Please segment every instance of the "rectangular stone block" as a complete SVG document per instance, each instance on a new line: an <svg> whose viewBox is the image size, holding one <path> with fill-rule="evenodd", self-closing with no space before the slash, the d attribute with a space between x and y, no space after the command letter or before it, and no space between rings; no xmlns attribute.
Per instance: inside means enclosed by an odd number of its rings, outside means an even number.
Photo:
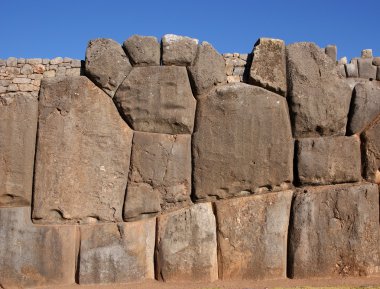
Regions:
<svg viewBox="0 0 380 289"><path fill-rule="evenodd" d="M330 186L301 188L296 194L293 202L289 232L288 265L289 277L298 278L329 277L338 276L357 276L378 275L380 272L379 243L379 195L378 186L374 184L363 183L353 185L349 184Z"/></svg>
<svg viewBox="0 0 380 289"><path fill-rule="evenodd" d="M376 183L380 185L380 118L379 118L364 131L361 135L362 144L363 164L363 168L364 176L368 181Z"/></svg>
<svg viewBox="0 0 380 289"><path fill-rule="evenodd" d="M296 140L296 154L298 178L301 184L311 184L318 185L340 183L361 181L361 164L360 141L359 137L355 136L347 137L343 136L341 137L307 138Z"/></svg>
<svg viewBox="0 0 380 289"><path fill-rule="evenodd" d="M81 240L79 262L79 284L85 284L110 283L123 283L139 281L154 278L154 259L155 231L156 219L129 223L116 223L81 226L80 230L81 234Z"/></svg>
<svg viewBox="0 0 380 289"><path fill-rule="evenodd" d="M359 76L360 78L371 79L376 79L376 75L377 67L373 65L372 64L372 58L362 58L358 59L358 68Z"/></svg>
<svg viewBox="0 0 380 289"><path fill-rule="evenodd" d="M156 278L165 281L213 281L218 279L217 245L216 236L216 223L212 208L211 203L203 203L192 206L188 209L184 209L158 217L157 227L156 268Z"/></svg>
<svg viewBox="0 0 380 289"><path fill-rule="evenodd" d="M218 226L217 230L219 249L219 278L224 279L263 279L286 278L287 246L288 229L290 210L293 192L291 191L284 191L282 192L265 194L254 196L232 199L216 202L216 213Z"/></svg>
<svg viewBox="0 0 380 289"><path fill-rule="evenodd" d="M38 112L38 102L37 98L28 93L9 93L0 97L0 179L0 207L5 206L22 206L31 204L35 148Z"/></svg>
<svg viewBox="0 0 380 289"><path fill-rule="evenodd" d="M347 77L351 77L355 78L359 76L358 71L357 62L353 63L349 63L345 64L346 73Z"/></svg>
<svg viewBox="0 0 380 289"><path fill-rule="evenodd" d="M22 208L0 208L0 284L7 288L13 288L8 286L29 286L68 285L74 283L76 258L76 228L73 226L43 226L33 225L31 221L31 214L29 206Z"/></svg>

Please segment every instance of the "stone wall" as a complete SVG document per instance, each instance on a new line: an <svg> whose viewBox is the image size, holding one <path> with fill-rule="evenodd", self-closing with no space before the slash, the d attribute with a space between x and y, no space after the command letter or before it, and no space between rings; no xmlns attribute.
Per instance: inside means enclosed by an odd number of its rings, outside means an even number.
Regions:
<svg viewBox="0 0 380 289"><path fill-rule="evenodd" d="M156 38L133 35L121 45L110 39L96 39L89 42L85 61L57 58L52 60L11 58L0 62L0 287L134 282L155 279L162 281L212 281L216 280L369 276L380 275L379 204L380 166L380 82L371 77L347 78L342 75L342 62L336 62L336 49L332 46L322 49L312 43L285 44L282 40L259 38L250 54L219 54L209 43L175 35L165 35L160 43ZM372 65L378 63L364 52L363 59Z"/></svg>

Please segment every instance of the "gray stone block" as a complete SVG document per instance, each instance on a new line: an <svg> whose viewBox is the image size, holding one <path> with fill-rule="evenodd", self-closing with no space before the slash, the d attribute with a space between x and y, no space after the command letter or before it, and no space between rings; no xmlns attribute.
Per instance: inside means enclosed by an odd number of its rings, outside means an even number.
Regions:
<svg viewBox="0 0 380 289"><path fill-rule="evenodd" d="M334 45L327 45L325 48L325 52L335 63L337 59L337 47Z"/></svg>
<svg viewBox="0 0 380 289"><path fill-rule="evenodd" d="M355 62L351 63L345 64L345 68L347 77L351 77L356 78L359 76L358 71L357 62Z"/></svg>
<svg viewBox="0 0 380 289"><path fill-rule="evenodd" d="M190 37L180 36L171 34L167 34L162 37L162 59L163 65L170 65L187 66L191 65L195 58L197 52L198 46L198 39L188 38Z"/></svg>
<svg viewBox="0 0 380 289"><path fill-rule="evenodd" d="M151 66L160 65L160 59L161 55L160 50L160 45L158 42L156 37L151 36L147 36L133 35L124 42L123 46L127 54L128 55L133 66Z"/></svg>
<svg viewBox="0 0 380 289"><path fill-rule="evenodd" d="M372 58L364 58L362 59L358 59L358 70L359 76L360 78L371 79L376 79L377 66L372 65Z"/></svg>

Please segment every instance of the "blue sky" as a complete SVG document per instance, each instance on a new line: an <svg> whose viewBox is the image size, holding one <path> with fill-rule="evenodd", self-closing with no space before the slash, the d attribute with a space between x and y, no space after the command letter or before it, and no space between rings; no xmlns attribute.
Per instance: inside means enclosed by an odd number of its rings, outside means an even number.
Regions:
<svg viewBox="0 0 380 289"><path fill-rule="evenodd" d="M338 47L338 56L359 57L361 49L372 48L375 55L380 55L380 0L341 1L337 0L271 0L249 1L235 0L225 1L189 0L185 1L177 0L138 0L126 1L75 0L58 1L48 0L0 0L0 58L6 58L11 56L29 58L33 57L50 58L61 56L83 59L88 40L100 37L112 38L121 43L132 34L151 35L158 37L170 33L189 36L210 42L220 52L250 52L253 45L259 37L268 37L284 39L287 44L300 41L310 41L322 46L335 43Z"/></svg>

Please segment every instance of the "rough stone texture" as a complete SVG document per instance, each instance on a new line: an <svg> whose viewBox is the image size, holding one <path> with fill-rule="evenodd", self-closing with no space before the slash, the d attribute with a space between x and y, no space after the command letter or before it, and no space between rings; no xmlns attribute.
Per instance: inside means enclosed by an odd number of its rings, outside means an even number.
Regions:
<svg viewBox="0 0 380 289"><path fill-rule="evenodd" d="M378 117L376 122L375 122L365 131L361 134L362 144L363 161L364 177L368 180L375 183L380 184L380 117Z"/></svg>
<svg viewBox="0 0 380 289"><path fill-rule="evenodd" d="M380 81L380 65L379 67L378 65L377 70L376 80Z"/></svg>
<svg viewBox="0 0 380 289"><path fill-rule="evenodd" d="M334 45L327 45L325 49L325 52L335 63L337 59L337 47Z"/></svg>
<svg viewBox="0 0 380 289"><path fill-rule="evenodd" d="M36 159L33 218L36 222L47 223L68 223L102 221L122 221L122 209L127 181L130 157L132 134L130 129L120 117L111 99L85 77L68 77L61 79L53 79L43 83L40 95L39 112L39 123Z"/></svg>
<svg viewBox="0 0 380 289"><path fill-rule="evenodd" d="M339 276L357 276L374 275L380 273L379 244L379 194L377 185L371 184L360 184L356 185L344 185L302 188L296 195L292 205L292 219L289 230L289 254L288 271L291 277L302 278Z"/></svg>
<svg viewBox="0 0 380 289"><path fill-rule="evenodd" d="M307 137L337 135L345 135L346 129L347 116L349 109L351 97L351 90L341 77L338 76L335 63L313 43L301 43L292 44L287 46L287 67L289 102L289 106L291 111L293 132L294 137Z"/></svg>
<svg viewBox="0 0 380 289"><path fill-rule="evenodd" d="M361 52L361 57L364 58L372 58L373 56L372 49L363 49Z"/></svg>
<svg viewBox="0 0 380 289"><path fill-rule="evenodd" d="M34 165L35 146L37 126L38 110L38 102L37 98L28 93L17 92L19 93L10 93L0 96L0 178L0 206L17 206L30 205L32 197L33 171Z"/></svg>
<svg viewBox="0 0 380 289"><path fill-rule="evenodd" d="M343 136L341 137L334 137L312 138L300 139L296 141L296 154L298 178L301 184L312 184L316 185L340 183L355 182L361 180L361 163L360 140L358 136L347 137Z"/></svg>
<svg viewBox="0 0 380 289"><path fill-rule="evenodd" d="M366 82L364 83L360 83L355 86L352 100L351 101L351 105L348 124L347 128L347 132L350 134L360 133L362 131L380 114L380 85L373 82Z"/></svg>
<svg viewBox="0 0 380 289"><path fill-rule="evenodd" d="M282 97L259 87L239 83L226 85L216 88L207 95L199 99L197 111L197 128L193 135L193 175L195 196L199 199L212 198L226 198L238 195L257 192L261 186L272 189L285 183L291 182L293 178L293 143L286 100Z"/></svg>
<svg viewBox="0 0 380 289"><path fill-rule="evenodd" d="M358 71L357 63L347 63L349 64L345 64L346 73L347 77L357 77L359 76Z"/></svg>
<svg viewBox="0 0 380 289"><path fill-rule="evenodd" d="M85 68L87 76L92 80L109 95L113 97L120 84L130 72L132 67L129 60L120 44L110 39L98 38L100 39L91 40L88 44L86 52Z"/></svg>
<svg viewBox="0 0 380 289"><path fill-rule="evenodd" d="M76 228L72 226L34 226L30 220L30 207L22 208L0 208L0 283L6 288L14 288L9 286L31 286L54 285L66 285L74 283L75 271L76 247Z"/></svg>
<svg viewBox="0 0 380 289"><path fill-rule="evenodd" d="M174 212L169 214L158 217L157 227L156 276L159 280L170 281L213 281L218 279L217 249L216 232L216 222L211 203L197 204L189 208Z"/></svg>
<svg viewBox="0 0 380 289"><path fill-rule="evenodd" d="M154 260L155 232L156 219L151 220L129 223L108 224L81 226L81 237L79 263L79 284L85 284L108 283L122 283L140 281L147 279L154 279Z"/></svg>
<svg viewBox="0 0 380 289"><path fill-rule="evenodd" d="M214 49L212 45L206 42L202 42L202 44L198 47L198 51L192 66L188 67L189 75L192 82L193 88L193 92L197 95L201 94L209 89L215 85L226 83L225 66L225 62L222 56Z"/></svg>
<svg viewBox="0 0 380 289"><path fill-rule="evenodd" d="M250 70L250 82L254 84L270 90L285 96L287 91L286 74L286 58L285 45L284 41L278 39L260 38L256 43L252 52L253 56L253 59Z"/></svg>
<svg viewBox="0 0 380 289"><path fill-rule="evenodd" d="M364 58L362 59L358 59L358 73L360 78L372 79L375 80L376 78L377 67L373 65L372 64L372 58Z"/></svg>
<svg viewBox="0 0 380 289"><path fill-rule="evenodd" d="M293 192L291 190L277 193L271 193L254 196L221 201L216 203L216 212L218 227L217 231L219 248L219 277L222 279L263 279L286 278L287 246L288 229L290 210Z"/></svg>
<svg viewBox="0 0 380 289"><path fill-rule="evenodd" d="M376 66L380 66L380 57L374 57L372 63L372 64Z"/></svg>
<svg viewBox="0 0 380 289"><path fill-rule="evenodd" d="M188 38L190 37L180 36L171 34L167 34L162 37L162 61L164 65L170 65L187 66L191 65L196 55L198 46L198 39Z"/></svg>
<svg viewBox="0 0 380 289"><path fill-rule="evenodd" d="M190 194L191 194L191 135L177 135L159 134L140 132L135 132L133 140L130 170L126 199L124 207L124 219L129 220L153 215L159 212L182 207L191 204Z"/></svg>
<svg viewBox="0 0 380 289"><path fill-rule="evenodd" d="M196 101L192 94L191 88L185 67L165 66L156 66L154 67L135 67L127 78L121 85L115 96L115 102L126 120L134 130L149 132L175 134L191 134L193 130Z"/></svg>
<svg viewBox="0 0 380 289"><path fill-rule="evenodd" d="M145 36L133 35L124 42L123 46L133 65L136 66L141 66L160 65L160 45L158 42L156 37L150 36Z"/></svg>

